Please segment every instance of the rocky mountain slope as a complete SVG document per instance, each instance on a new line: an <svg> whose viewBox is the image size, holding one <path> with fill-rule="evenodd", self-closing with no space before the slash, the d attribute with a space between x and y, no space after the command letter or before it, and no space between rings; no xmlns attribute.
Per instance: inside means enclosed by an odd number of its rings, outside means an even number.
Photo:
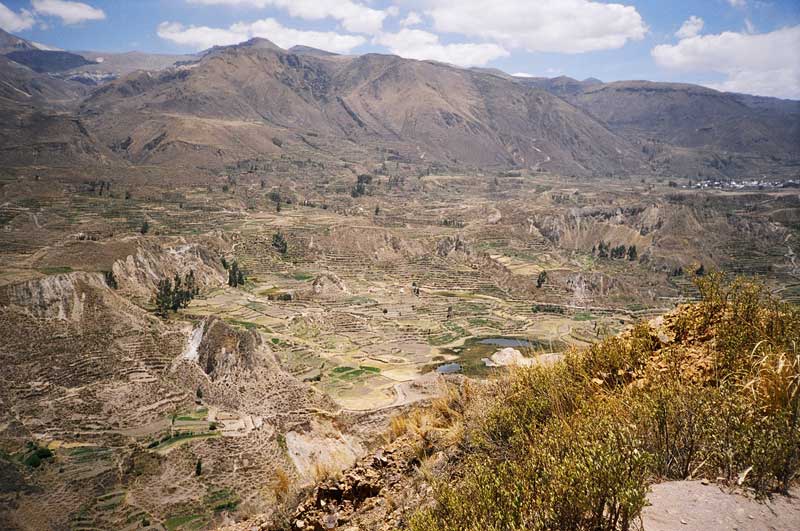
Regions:
<svg viewBox="0 0 800 531"><path fill-rule="evenodd" d="M593 78L581 82L567 78L516 78L488 69L463 69L430 61L409 60L387 55L342 56L301 46L287 51L262 38L238 45L214 48L196 56L149 56L145 54L84 54L87 63L60 73L70 91L88 137L104 139L93 146L93 151L106 153L105 162L219 169L256 157L346 160L346 152L358 160L389 160L418 165L442 164L449 167L520 168L572 175L641 175L653 173L717 178L791 174L800 159L799 103L722 93L698 86L634 81L605 84ZM27 42L5 34L12 58L48 56L28 66L41 71L52 52L18 48ZM6 92L26 92L23 82L7 74L21 65L5 59L0 66ZM40 84L57 83L51 72L26 75ZM85 97L76 86L101 85ZM65 151L58 162L69 165L77 160ZM10 163L23 165L28 158L16 156ZM50 103L50 96L42 98L42 107Z"/></svg>
<svg viewBox="0 0 800 531"><path fill-rule="evenodd" d="M736 96L693 85L631 81L589 86L566 99L606 123L613 130L627 137L654 138L673 145L689 148L710 148L727 152L762 155L770 157L797 156L800 152L800 131L796 115L800 109L800 102L787 102L780 108L757 110L745 104Z"/></svg>
<svg viewBox="0 0 800 531"><path fill-rule="evenodd" d="M134 161L157 160L165 153L222 149L224 159L248 149L259 152L264 135L278 135L295 139L305 131L361 145L389 145L408 160L434 160L478 166L545 166L565 172L636 171L640 165L638 153L623 139L559 98L490 76L437 64L374 54L356 57L287 52L260 38L241 45L214 50L195 65L169 70L158 75L134 74L97 90L80 109L95 129L114 142L126 145L125 156ZM233 140L213 131L208 139L181 137L185 129L197 127L197 122L212 128L237 125L250 130Z"/></svg>
<svg viewBox="0 0 800 531"><path fill-rule="evenodd" d="M35 50L39 48L32 43L26 40L11 34L5 31L0 28L0 53L5 54L15 51L30 50Z"/></svg>
<svg viewBox="0 0 800 531"><path fill-rule="evenodd" d="M24 65L39 73L52 72L62 72L94 63L87 60L82 56L68 52L61 51L41 50L20 50L11 52L5 55L11 60Z"/></svg>

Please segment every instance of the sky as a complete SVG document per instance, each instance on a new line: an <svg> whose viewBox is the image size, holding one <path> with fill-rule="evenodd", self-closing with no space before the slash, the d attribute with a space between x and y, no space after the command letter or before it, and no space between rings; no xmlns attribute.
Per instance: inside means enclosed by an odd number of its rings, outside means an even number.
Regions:
<svg viewBox="0 0 800 531"><path fill-rule="evenodd" d="M186 53L263 36L284 48L300 44L345 54L390 53L413 59L432 59L461 66L498 68L511 74L547 77L565 75L579 79L595 77L605 81L640 79L697 83L716 89L800 100L800 0L287 0L0 0L0 27L29 40L61 49L117 52L134 50L163 53Z"/></svg>

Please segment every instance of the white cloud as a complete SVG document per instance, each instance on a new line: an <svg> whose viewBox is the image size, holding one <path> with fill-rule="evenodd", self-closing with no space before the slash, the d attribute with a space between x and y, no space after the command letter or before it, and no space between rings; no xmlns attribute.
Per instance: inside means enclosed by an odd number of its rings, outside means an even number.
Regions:
<svg viewBox="0 0 800 531"><path fill-rule="evenodd" d="M746 0L727 0L730 5L735 8L742 8L746 6Z"/></svg>
<svg viewBox="0 0 800 531"><path fill-rule="evenodd" d="M648 29L635 7L614 3L606 3L589 0L421 0L426 7L425 13L433 19L435 29L442 32L457 33L493 41L508 49L521 48L534 52L581 53L591 51L621 48L630 40L642 40Z"/></svg>
<svg viewBox="0 0 800 531"><path fill-rule="evenodd" d="M530 78L537 77L532 74L523 72L517 72L517 73L510 74L515 77Z"/></svg>
<svg viewBox="0 0 800 531"><path fill-rule="evenodd" d="M374 42L387 47L392 53L408 58L434 60L466 67L471 66L481 66L497 58L506 56L510 53L499 45L491 43L472 43L442 44L437 35L423 30L404 28L398 32L382 34L375 38Z"/></svg>
<svg viewBox="0 0 800 531"><path fill-rule="evenodd" d="M667 68L686 71L715 72L725 75L726 80L712 87L722 90L789 98L800 99L800 61L796 53L800 46L800 25L761 34L726 32L719 34L698 36L682 39L676 45L660 45L653 48L650 53L658 64Z"/></svg>
<svg viewBox="0 0 800 531"><path fill-rule="evenodd" d="M695 16L690 16L682 25L680 29L674 35L681 39L694 37L698 35L702 30L704 26L704 22L702 18Z"/></svg>
<svg viewBox="0 0 800 531"><path fill-rule="evenodd" d="M290 16L310 20L321 20L327 18L338 20L347 31L359 33L375 34L381 31L384 19L390 14L389 10L377 10L349 0L186 0L190 3L208 5L240 5L258 8L275 7L286 10Z"/></svg>
<svg viewBox="0 0 800 531"><path fill-rule="evenodd" d="M18 13L11 10L2 3L0 3L0 28L10 32L22 31L31 28L35 24L35 20L32 14L27 10L23 9Z"/></svg>
<svg viewBox="0 0 800 531"><path fill-rule="evenodd" d="M102 10L81 2L77 2L62 0L32 0L32 5L35 12L42 15L46 15L58 17L67 25L80 23L85 21L102 20L106 18L105 14Z"/></svg>
<svg viewBox="0 0 800 531"><path fill-rule="evenodd" d="M257 37L269 39L280 47L287 48L296 45L304 45L339 53L347 53L365 42L365 37L353 35L344 35L332 32L303 31L285 27L274 19L269 18L249 23L237 23L225 28L213 28L205 26L185 26L179 23L169 22L162 22L158 27L157 34L162 38L178 44L200 50L209 48L216 45L227 45L236 44Z"/></svg>
<svg viewBox="0 0 800 531"><path fill-rule="evenodd" d="M422 23L422 19L418 13L412 11L399 23L403 27L410 27L418 25Z"/></svg>

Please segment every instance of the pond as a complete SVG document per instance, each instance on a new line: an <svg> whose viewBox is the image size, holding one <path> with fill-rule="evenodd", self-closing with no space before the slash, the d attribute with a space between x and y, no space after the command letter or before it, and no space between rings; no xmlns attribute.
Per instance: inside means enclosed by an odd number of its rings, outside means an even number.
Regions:
<svg viewBox="0 0 800 531"><path fill-rule="evenodd" d="M492 337L488 338L484 338L477 341L477 343L484 345L492 345L501 347L523 348L536 348L541 342L534 340L530 340L522 338L496 337Z"/></svg>
<svg viewBox="0 0 800 531"><path fill-rule="evenodd" d="M568 345L564 341L558 340L547 340L535 338L507 337L476 337L467 339L462 346L442 350L441 353L449 357L454 356L458 358L448 362L434 362L423 367L423 372L429 372L435 370L441 374L447 374L459 372L469 376L485 377L490 375L498 369L486 366L482 359L489 357L501 348L511 347L520 351L523 355L530 357L541 354L565 351Z"/></svg>
<svg viewBox="0 0 800 531"><path fill-rule="evenodd" d="M441 374L449 374L461 372L462 366L458 363L444 363L446 364L439 365L436 369L437 372Z"/></svg>

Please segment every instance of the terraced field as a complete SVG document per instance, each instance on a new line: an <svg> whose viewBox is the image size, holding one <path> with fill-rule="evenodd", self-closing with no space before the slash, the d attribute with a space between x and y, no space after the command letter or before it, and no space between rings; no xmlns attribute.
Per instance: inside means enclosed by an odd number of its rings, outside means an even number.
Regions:
<svg viewBox="0 0 800 531"><path fill-rule="evenodd" d="M313 182L275 170L233 172L219 182L164 191L161 186L126 187L123 181L100 194L90 185L66 181L55 186L19 176L0 204L0 375L4 380L0 404L15 404L0 416L0 444L26 488L19 500L0 496L9 514L40 526L82 529L198 529L244 515L272 511L303 486L347 466L366 453L394 414L410 404L434 397L447 378L488 378L502 370L483 361L508 345L543 363L568 348L580 348L697 296L691 274L717 268L761 277L787 300L800 299L796 228L764 221L772 210L799 201L790 193L763 194L702 192L714 201L679 195L663 184L610 181L586 183L537 174L510 177L469 175L410 176L399 186L378 174L365 197L350 196L354 175L343 171ZM185 277L191 270L199 288L189 302L156 315L158 282ZM36 469L24 464L33 442L53 452ZM625 257L611 258L597 249L626 246ZM241 282L229 282L233 264L243 272Z"/></svg>

